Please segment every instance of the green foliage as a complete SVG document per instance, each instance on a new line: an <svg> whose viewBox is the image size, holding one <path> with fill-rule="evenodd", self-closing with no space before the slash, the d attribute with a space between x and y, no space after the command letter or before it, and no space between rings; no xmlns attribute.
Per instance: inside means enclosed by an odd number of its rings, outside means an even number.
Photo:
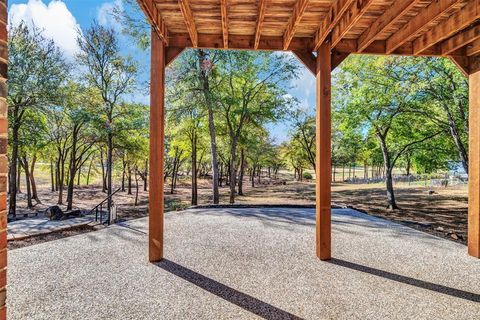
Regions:
<svg viewBox="0 0 480 320"><path fill-rule="evenodd" d="M308 172L303 172L302 176L303 176L304 179L308 180L312 180L313 178L312 174Z"/></svg>

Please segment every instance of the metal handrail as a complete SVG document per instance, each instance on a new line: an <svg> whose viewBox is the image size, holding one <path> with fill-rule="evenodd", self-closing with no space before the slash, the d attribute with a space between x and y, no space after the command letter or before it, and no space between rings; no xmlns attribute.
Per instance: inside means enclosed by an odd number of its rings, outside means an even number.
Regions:
<svg viewBox="0 0 480 320"><path fill-rule="evenodd" d="M99 211L100 211L100 223L103 223L103 204L110 199L118 192L122 189L120 188L118 188L118 189L108 196L98 204L92 209L90 210L88 214L92 214L95 210L95 220L98 221L99 219L98 215ZM107 223L110 224L110 213L109 211L108 216Z"/></svg>

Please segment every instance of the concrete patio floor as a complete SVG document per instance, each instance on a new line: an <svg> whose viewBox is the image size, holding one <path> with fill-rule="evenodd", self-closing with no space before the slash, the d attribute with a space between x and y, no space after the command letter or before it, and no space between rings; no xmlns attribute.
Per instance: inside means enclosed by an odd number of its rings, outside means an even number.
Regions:
<svg viewBox="0 0 480 320"><path fill-rule="evenodd" d="M168 213L165 222L166 259L157 265L147 263L146 219L141 219L89 233L10 251L8 273L8 319L299 319L480 319L480 260L467 256L466 246L350 210L336 209L333 216L333 261L321 262L315 256L314 209L255 208L251 209L200 209Z"/></svg>

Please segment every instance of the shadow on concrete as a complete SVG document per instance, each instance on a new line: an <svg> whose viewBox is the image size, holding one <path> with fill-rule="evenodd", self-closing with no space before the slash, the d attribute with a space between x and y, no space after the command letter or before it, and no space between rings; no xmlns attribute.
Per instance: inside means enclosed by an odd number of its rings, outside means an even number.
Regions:
<svg viewBox="0 0 480 320"><path fill-rule="evenodd" d="M424 289L440 293L459 298L475 302L480 302L480 294L478 294L433 283L409 277L374 268L339 259L333 258L328 262L336 265L381 277L394 281L410 285Z"/></svg>
<svg viewBox="0 0 480 320"><path fill-rule="evenodd" d="M211 293L256 315L265 319L277 320L290 319L302 319L302 318L269 304L249 295L230 287L187 268L169 260L164 259L156 264L157 266Z"/></svg>

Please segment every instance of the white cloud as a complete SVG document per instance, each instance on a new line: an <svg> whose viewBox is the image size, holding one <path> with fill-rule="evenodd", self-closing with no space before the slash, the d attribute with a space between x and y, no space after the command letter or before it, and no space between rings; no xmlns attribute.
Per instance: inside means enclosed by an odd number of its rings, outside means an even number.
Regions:
<svg viewBox="0 0 480 320"><path fill-rule="evenodd" d="M103 3L97 10L97 18L99 23L104 26L110 26L116 28L120 28L120 26L117 21L113 18L112 14L113 10L117 8L118 10L123 11L123 4L122 0L114 0L116 1L107 2Z"/></svg>
<svg viewBox="0 0 480 320"><path fill-rule="evenodd" d="M54 40L55 42L67 55L72 56L78 51L78 46L76 42L77 31L80 27L76 20L63 1L53 0L47 5L41 0L29 0L27 4L12 4L9 13L9 20L11 25L18 25L22 20L28 24L32 24L43 30L45 36Z"/></svg>

